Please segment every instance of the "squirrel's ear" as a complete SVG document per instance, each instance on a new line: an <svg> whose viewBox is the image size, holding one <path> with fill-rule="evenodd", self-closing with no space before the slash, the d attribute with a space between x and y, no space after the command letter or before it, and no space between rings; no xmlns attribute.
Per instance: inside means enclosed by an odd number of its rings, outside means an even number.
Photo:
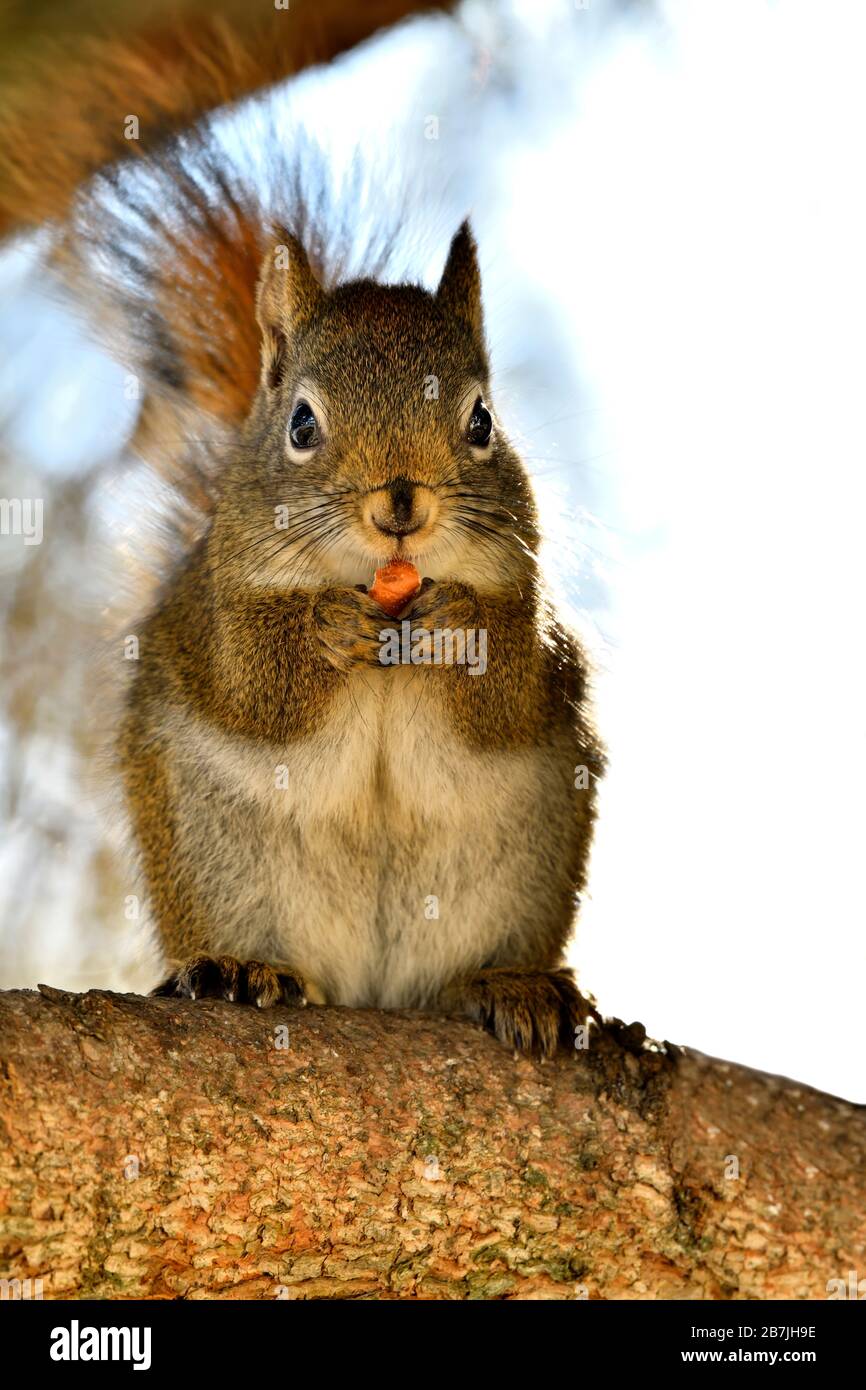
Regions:
<svg viewBox="0 0 866 1390"><path fill-rule="evenodd" d="M325 294L313 272L302 244L293 234L280 228L262 263L256 295L256 315L262 334L262 359L263 381L271 388L279 385L285 365L287 343L292 334L317 311Z"/></svg>
<svg viewBox="0 0 866 1390"><path fill-rule="evenodd" d="M436 294L437 301L446 312L464 319L468 322L477 338L483 340L483 320L481 296L481 283L476 244L467 219L461 226L452 241L442 276Z"/></svg>

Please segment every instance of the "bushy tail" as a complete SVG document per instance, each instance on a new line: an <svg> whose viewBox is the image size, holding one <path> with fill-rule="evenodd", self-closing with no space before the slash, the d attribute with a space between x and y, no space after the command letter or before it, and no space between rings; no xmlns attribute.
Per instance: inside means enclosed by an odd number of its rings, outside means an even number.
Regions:
<svg viewBox="0 0 866 1390"><path fill-rule="evenodd" d="M254 307L258 277L274 226L287 228L301 240L320 279L330 285L355 272L374 277L388 271L401 230L403 198L398 194L388 212L367 186L369 171L358 161L337 185L322 151L302 128L285 129L274 106L259 100L245 112L208 120L172 141L152 157L117 166L96 176L80 195L54 246L53 265L66 286L77 294L107 349L127 366L139 388L140 410L133 448L199 510L208 509L222 448L249 412L259 378L260 347Z"/></svg>
<svg viewBox="0 0 866 1390"><path fill-rule="evenodd" d="M44 0L28 9L15 0L0 0L0 236L66 216L79 186L112 161L155 152L170 135L188 127L205 114L273 84L314 63L327 62L380 29L420 9L450 8L440 0L291 0L152 0L143 6L119 0L83 0L71 7L66 0ZM136 118L136 139L130 139L129 117Z"/></svg>
<svg viewBox="0 0 866 1390"><path fill-rule="evenodd" d="M241 175L206 127L179 138L157 156L99 174L80 199L56 249L55 262L70 285L99 298L97 318L108 346L141 376L145 391L180 410L202 411L219 422L236 423L248 408L257 383L259 351L254 311L256 285L270 222L266 196Z"/></svg>
<svg viewBox="0 0 866 1390"><path fill-rule="evenodd" d="M417 0L291 0L290 9L230 0L184 0L140 6L113 5L107 21L102 0L85 0L62 22L42 19L39 32L8 45L19 66L0 73L0 230L44 223L51 229L51 263L66 289L77 295L103 343L132 373L140 406L132 449L200 512L209 510L226 431L230 437L249 409L259 376L259 342L254 310L257 277L273 223L286 226L300 238L324 279L337 280L347 269L374 276L387 267L393 234L379 196L365 231L365 206L371 211L362 171L356 168L337 192L320 151L301 131L284 127L268 95L237 105L238 96L340 52L380 27L424 6ZM0 0L0 39L13 30L8 0Z"/></svg>

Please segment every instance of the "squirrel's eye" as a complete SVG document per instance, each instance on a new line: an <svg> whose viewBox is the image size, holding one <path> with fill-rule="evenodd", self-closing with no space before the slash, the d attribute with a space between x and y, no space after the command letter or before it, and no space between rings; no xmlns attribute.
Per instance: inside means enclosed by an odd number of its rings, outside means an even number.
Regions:
<svg viewBox="0 0 866 1390"><path fill-rule="evenodd" d="M297 449L311 449L320 442L318 423L313 411L307 402L301 401L296 405L291 417L289 428L289 438L293 447Z"/></svg>
<svg viewBox="0 0 866 1390"><path fill-rule="evenodd" d="M479 397L476 402L467 427L467 440L473 447L484 447L489 443L492 430L492 416Z"/></svg>

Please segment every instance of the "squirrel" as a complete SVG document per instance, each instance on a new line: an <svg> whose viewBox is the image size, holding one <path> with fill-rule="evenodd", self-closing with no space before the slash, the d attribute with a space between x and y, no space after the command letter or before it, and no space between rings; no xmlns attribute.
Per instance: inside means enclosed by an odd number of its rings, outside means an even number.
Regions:
<svg viewBox="0 0 866 1390"><path fill-rule="evenodd" d="M173 400L238 422L220 435L211 512L202 531L174 566L144 622L115 748L144 883L167 966L155 995L271 1006L314 1004L445 1011L473 1018L515 1051L545 1056L574 1040L575 1025L600 1017L562 962L586 873L604 751L592 720L587 657L552 609L538 565L539 525L529 478L502 425L492 397L477 248L468 222L454 234L437 289L356 277L328 285L313 252L322 232L290 209L277 216L231 182L218 152L186 141L150 164L152 216L137 219L149 244L137 264L152 307L135 318L149 373ZM411 634L483 634L486 669L455 659L383 662L383 644L395 621ZM395 560L415 565L422 587L396 621L368 593L375 571ZM82 237L108 245L105 210Z"/></svg>

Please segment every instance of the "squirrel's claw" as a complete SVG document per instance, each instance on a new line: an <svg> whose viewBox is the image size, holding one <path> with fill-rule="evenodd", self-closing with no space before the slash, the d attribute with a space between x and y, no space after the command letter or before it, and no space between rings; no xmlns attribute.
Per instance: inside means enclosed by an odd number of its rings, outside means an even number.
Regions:
<svg viewBox="0 0 866 1390"><path fill-rule="evenodd" d="M252 1004L260 1008L268 1008L280 1003L304 1007L307 1002L303 980L291 971L278 970L268 964L254 960L243 962L228 956L217 957L200 956L192 959L151 992L152 996L196 999L217 998L232 1003Z"/></svg>
<svg viewBox="0 0 866 1390"><path fill-rule="evenodd" d="M571 970L565 968L549 971L493 968L456 983L446 994L445 1007L466 1014L491 1032L517 1055L526 1054L544 1058L552 1055L559 1046L574 1048L576 1027L591 1018L601 1021L596 1009L578 990Z"/></svg>

